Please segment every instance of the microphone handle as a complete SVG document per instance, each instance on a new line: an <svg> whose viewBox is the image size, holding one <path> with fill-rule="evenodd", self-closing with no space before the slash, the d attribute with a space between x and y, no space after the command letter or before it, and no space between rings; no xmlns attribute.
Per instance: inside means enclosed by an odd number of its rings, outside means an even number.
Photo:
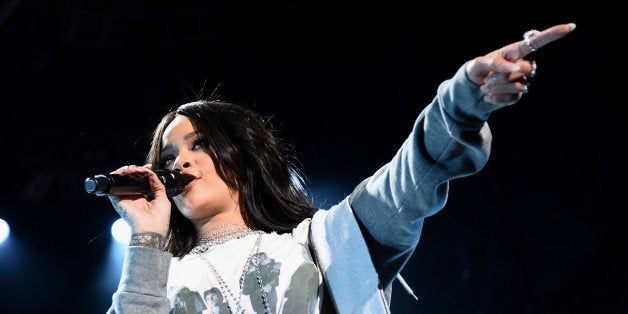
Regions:
<svg viewBox="0 0 628 314"><path fill-rule="evenodd" d="M131 175L109 174L99 174L85 179L84 186L86 192L92 194L99 196L114 195L122 196L129 195L148 195L152 194L147 175ZM178 172L160 169L154 171L158 176L161 182L165 185L167 195L170 197L180 194L184 189L185 185L185 180L182 175Z"/></svg>

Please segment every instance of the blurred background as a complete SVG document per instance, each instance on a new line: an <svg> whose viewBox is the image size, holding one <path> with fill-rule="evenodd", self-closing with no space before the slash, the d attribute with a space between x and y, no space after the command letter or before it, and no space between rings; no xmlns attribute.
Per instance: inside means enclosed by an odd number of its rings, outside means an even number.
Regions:
<svg viewBox="0 0 628 314"><path fill-rule="evenodd" d="M392 313L628 313L626 203L623 197L626 174L624 112L612 84L611 70L621 71L621 62L612 59L619 53L607 42L614 19L588 14L595 22L576 18L577 7L568 5L552 12L530 1L512 7L458 6L445 2L426 6L398 1L375 3L289 0L273 1L32 1L6 0L0 4L0 101L4 112L1 126L3 178L0 193L0 217L11 230L0 248L0 313L105 313L120 276L122 250L112 237L111 228L118 217L106 198L84 193L83 182L87 176L111 171L122 165L143 163L152 127L169 108L217 92L222 98L245 104L270 118L283 140L294 146L309 179L311 195L318 207L328 208L348 194L355 185L390 159L407 135L418 113L432 98L440 82L452 76L463 62L520 39L525 31L574 21L579 26L573 34L536 52L539 68L528 93L517 105L495 113L490 120L494 136L491 160L479 174L452 182L449 201L444 210L426 220L421 241L402 274L420 300L416 301L396 282L393 291Z"/></svg>

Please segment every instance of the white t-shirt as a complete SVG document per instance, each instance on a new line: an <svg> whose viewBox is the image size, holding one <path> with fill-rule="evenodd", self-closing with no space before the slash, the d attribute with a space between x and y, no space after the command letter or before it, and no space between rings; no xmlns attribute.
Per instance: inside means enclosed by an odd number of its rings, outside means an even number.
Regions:
<svg viewBox="0 0 628 314"><path fill-rule="evenodd" d="M309 233L310 219L306 219L293 229L292 233L280 234L274 233L262 233L257 251L256 242L261 234L252 234L220 244L212 246L206 252L199 254L188 254L181 259L173 258L170 269L168 283L168 297L171 302L171 313L225 313L236 312L240 309L247 313L266 313L259 278L271 313L320 313L324 286L322 275L312 258L309 248ZM240 283L244 273L244 278L241 290Z"/></svg>

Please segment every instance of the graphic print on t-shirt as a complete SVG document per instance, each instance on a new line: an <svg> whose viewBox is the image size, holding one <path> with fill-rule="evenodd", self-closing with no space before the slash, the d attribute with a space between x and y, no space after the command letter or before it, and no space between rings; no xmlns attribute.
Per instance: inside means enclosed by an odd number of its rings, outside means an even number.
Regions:
<svg viewBox="0 0 628 314"><path fill-rule="evenodd" d="M319 277L318 270L311 258L305 246L300 245L303 261L293 272L287 285L284 289L279 289L282 264L269 256L264 252L259 252L253 255L246 269L243 284L241 303L242 308L252 308L255 313L266 313L262 294L263 290L270 308L269 313L314 313L316 310L319 285ZM236 306L236 302L225 297L219 287L213 287L200 293L192 290L182 285L176 293L170 314L192 313L196 314L225 313L236 312L236 308L228 309ZM278 303L278 290L284 292ZM231 290L235 297L239 296L238 290ZM258 282L258 275L261 280L262 288Z"/></svg>

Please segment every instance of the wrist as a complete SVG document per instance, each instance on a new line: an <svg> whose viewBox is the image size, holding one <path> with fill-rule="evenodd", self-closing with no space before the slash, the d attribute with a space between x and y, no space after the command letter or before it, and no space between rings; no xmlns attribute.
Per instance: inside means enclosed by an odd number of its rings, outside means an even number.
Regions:
<svg viewBox="0 0 628 314"><path fill-rule="evenodd" d="M474 84L478 86L482 86L484 83L483 79L473 74L473 72L472 67L473 67L476 60L471 60L464 64L464 72L467 79Z"/></svg>
<svg viewBox="0 0 628 314"><path fill-rule="evenodd" d="M166 243L165 238L162 234L155 232L139 232L132 234L130 239L129 246L139 246L157 249L160 250L165 250Z"/></svg>

